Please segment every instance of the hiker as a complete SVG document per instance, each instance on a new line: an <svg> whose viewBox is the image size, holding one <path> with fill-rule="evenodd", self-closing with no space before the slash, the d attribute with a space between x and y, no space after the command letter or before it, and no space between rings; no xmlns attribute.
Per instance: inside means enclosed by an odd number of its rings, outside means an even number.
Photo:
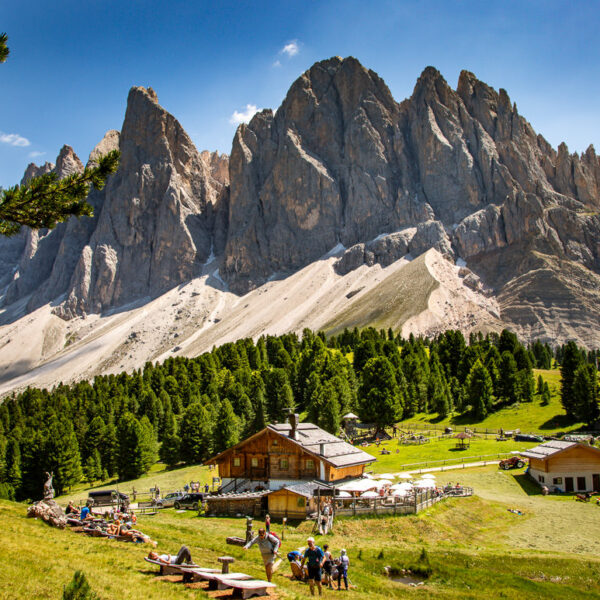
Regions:
<svg viewBox="0 0 600 600"><path fill-rule="evenodd" d="M324 576L324 583L331 589L333 589L332 580L333 557L330 551L328 549L329 547L326 543L323 547L324 560L322 564Z"/></svg>
<svg viewBox="0 0 600 600"><path fill-rule="evenodd" d="M155 498L157 499L160 498L160 489L158 485L156 483L155 486L154 490L155 494Z"/></svg>
<svg viewBox="0 0 600 600"><path fill-rule="evenodd" d="M186 493L188 493L190 489L190 488L187 482L184 486L183 491Z"/></svg>
<svg viewBox="0 0 600 600"><path fill-rule="evenodd" d="M266 514L265 519L265 528L268 535L270 533L271 519L269 514Z"/></svg>
<svg viewBox="0 0 600 600"><path fill-rule="evenodd" d="M347 573L349 565L349 558L345 549L341 549L340 556L337 561L338 569L338 590L341 589L341 584L342 576L344 581L346 590L348 590L348 584Z"/></svg>
<svg viewBox="0 0 600 600"><path fill-rule="evenodd" d="M204 487L205 493L208 494L210 488L208 483L206 483Z"/></svg>
<svg viewBox="0 0 600 600"><path fill-rule="evenodd" d="M186 545L182 545L177 555L173 556L169 554L164 554L158 555L155 551L151 551L148 555L148 558L151 560L157 561L167 565L171 564L175 564L179 565L184 563L189 564L193 564L190 551Z"/></svg>
<svg viewBox="0 0 600 600"><path fill-rule="evenodd" d="M69 503L65 511L67 515L71 514L75 514L78 512L74 505L72 501L69 501Z"/></svg>
<svg viewBox="0 0 600 600"><path fill-rule="evenodd" d="M321 570L324 559L324 554L320 547L315 545L315 541L313 537L309 537L307 540L308 548L305 550L301 565L303 568L305 562L307 562L308 568L308 578L311 595L314 595L314 586L316 581L319 594L320 596L322 593L321 576Z"/></svg>
<svg viewBox="0 0 600 600"><path fill-rule="evenodd" d="M245 545L243 546L244 550L248 550L252 546L257 543L262 556L263 561L268 582L271 582L273 567L278 550L280 546L280 540L275 535L266 532L265 528L260 528L258 531L258 535Z"/></svg>

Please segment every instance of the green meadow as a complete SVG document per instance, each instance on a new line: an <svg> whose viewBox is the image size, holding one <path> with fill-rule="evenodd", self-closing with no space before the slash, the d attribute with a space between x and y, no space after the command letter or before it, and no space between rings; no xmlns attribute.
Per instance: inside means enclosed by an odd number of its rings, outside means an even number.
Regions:
<svg viewBox="0 0 600 600"><path fill-rule="evenodd" d="M521 471L502 472L494 466L461 471L460 482L475 487L475 497L448 499L415 516L337 519L333 533L318 538L318 544L328 543L335 554L345 546L351 559L350 578L354 588L347 594L351 597L380 599L413 596L419 598L504 598L527 599L552 598L600 598L600 549L594 542L600 537L600 506L575 502L571 497L542 497ZM77 568L84 571L96 593L103 599L165 599L207 597L204 592L158 576L143 558L151 548L52 529L39 520L25 519L25 505L3 501L0 505L0 538L5 556L14 557L0 571L0 597L4 599L61 598L62 589ZM189 546L196 561L205 566L219 566L215 558L226 553L236 558L235 569L262 578L262 564L257 549L247 551L224 542L227 535L244 535L245 519L204 518L190 511L179 513L169 508L153 516L140 515L139 527L158 542L158 551L173 553L184 543ZM424 564L431 573L424 585L412 589L383 575L383 567L423 569ZM308 586L291 581L285 559L274 578L280 598L308 598ZM299 522L286 527L283 552L304 546L306 537L312 533L312 522ZM273 528L281 535L283 526L277 522ZM324 596L336 597L337 591L326 591ZM507 509L520 509L522 517ZM159 475L152 476L145 483L153 482ZM425 562L419 559L425 549Z"/></svg>

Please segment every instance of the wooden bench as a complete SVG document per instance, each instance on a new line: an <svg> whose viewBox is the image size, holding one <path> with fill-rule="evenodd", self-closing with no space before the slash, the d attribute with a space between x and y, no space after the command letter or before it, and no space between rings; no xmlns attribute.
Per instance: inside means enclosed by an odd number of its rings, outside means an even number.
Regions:
<svg viewBox="0 0 600 600"><path fill-rule="evenodd" d="M244 599L256 596L264 596L268 595L267 588L276 588L276 585L267 581L255 580L243 581L245 580L233 580L222 578L222 584L226 586L234 589L234 595Z"/></svg>
<svg viewBox="0 0 600 600"><path fill-rule="evenodd" d="M195 572L221 574L219 569L204 568L194 564L166 564L158 560L153 560L145 556L144 560L160 567L160 575L183 575L185 579L193 579Z"/></svg>
<svg viewBox="0 0 600 600"><path fill-rule="evenodd" d="M226 574L220 573L212 573L204 571L193 571L193 581L208 581L209 585L208 590L224 590L230 588L231 586L223 584L224 579L235 581L242 580L251 580L254 578L244 573L230 573Z"/></svg>

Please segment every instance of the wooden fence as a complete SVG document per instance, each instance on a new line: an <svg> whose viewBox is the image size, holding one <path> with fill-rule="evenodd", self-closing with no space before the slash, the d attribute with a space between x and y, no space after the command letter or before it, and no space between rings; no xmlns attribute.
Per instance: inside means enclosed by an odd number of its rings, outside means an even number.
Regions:
<svg viewBox="0 0 600 600"><path fill-rule="evenodd" d="M384 498L366 498L356 497L348 499L334 499L334 516L354 516L364 514L374 515L383 514L399 515L404 514L415 514L428 507L448 497L464 497L473 495L473 489L469 487L460 487L440 494L434 490L428 490L407 496L396 496Z"/></svg>

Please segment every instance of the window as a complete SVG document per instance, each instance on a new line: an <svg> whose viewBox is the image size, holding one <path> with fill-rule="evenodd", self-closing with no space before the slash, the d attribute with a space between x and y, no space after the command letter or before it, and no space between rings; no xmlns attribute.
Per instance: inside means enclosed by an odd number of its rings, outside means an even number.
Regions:
<svg viewBox="0 0 600 600"><path fill-rule="evenodd" d="M258 467L258 458L254 457L252 458L251 459L251 466L254 467Z"/></svg>
<svg viewBox="0 0 600 600"><path fill-rule="evenodd" d="M312 459L306 459L305 464L305 466L306 470L310 470L314 469L314 460Z"/></svg>
<svg viewBox="0 0 600 600"><path fill-rule="evenodd" d="M241 461L240 457L234 457L233 460L233 466L236 467L240 467L241 465Z"/></svg>
<svg viewBox="0 0 600 600"><path fill-rule="evenodd" d="M277 446L278 444L278 440L276 439L274 439L272 443L273 446Z"/></svg>
<svg viewBox="0 0 600 600"><path fill-rule="evenodd" d="M545 480L544 476L540 475L538 475L538 481L542 483L546 482L545 481Z"/></svg>
<svg viewBox="0 0 600 600"><path fill-rule="evenodd" d="M306 503L305 498L303 497L299 497L297 500L297 506L301 508L305 507Z"/></svg>
<svg viewBox="0 0 600 600"><path fill-rule="evenodd" d="M281 459L280 460L280 465L279 465L281 470L288 470L289 468L289 461L287 458L283 458Z"/></svg>
<svg viewBox="0 0 600 600"><path fill-rule="evenodd" d="M555 477L557 478L553 478L553 484L557 485L561 485L563 482L562 477Z"/></svg>

